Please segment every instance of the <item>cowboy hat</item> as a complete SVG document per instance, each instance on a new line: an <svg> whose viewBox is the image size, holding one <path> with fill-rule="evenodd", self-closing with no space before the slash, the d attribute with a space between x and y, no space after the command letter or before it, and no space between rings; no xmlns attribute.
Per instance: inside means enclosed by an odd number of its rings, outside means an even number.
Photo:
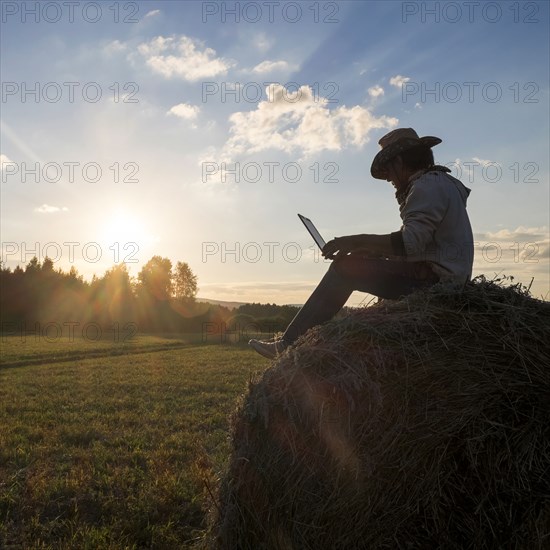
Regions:
<svg viewBox="0 0 550 550"><path fill-rule="evenodd" d="M387 179L387 163L396 156L407 150L421 145L430 148L442 142L440 138L429 136L419 137L415 130L411 128L398 128L383 136L378 143L382 148L377 154L373 160L371 167L371 175L377 179Z"/></svg>

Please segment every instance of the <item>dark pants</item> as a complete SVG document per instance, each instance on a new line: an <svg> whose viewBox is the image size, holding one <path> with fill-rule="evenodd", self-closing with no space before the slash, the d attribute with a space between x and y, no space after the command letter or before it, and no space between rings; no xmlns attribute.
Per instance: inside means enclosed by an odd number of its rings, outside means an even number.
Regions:
<svg viewBox="0 0 550 550"><path fill-rule="evenodd" d="M433 285L438 282L439 278L432 270L429 264L425 262L409 262L398 260L375 259L357 255L349 255L334 260L322 280L287 328L283 336L284 340L290 344L312 327L323 323L331 319L344 305L354 290L366 292L382 298L391 299L397 299L412 292L417 289Z"/></svg>

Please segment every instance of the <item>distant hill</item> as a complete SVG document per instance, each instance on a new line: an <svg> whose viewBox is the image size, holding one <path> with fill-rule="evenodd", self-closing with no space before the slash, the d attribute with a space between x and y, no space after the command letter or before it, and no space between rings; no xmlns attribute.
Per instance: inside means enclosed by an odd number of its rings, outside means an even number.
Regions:
<svg viewBox="0 0 550 550"><path fill-rule="evenodd" d="M248 302L235 302L219 300L197 297L197 302L203 302L215 305L218 305L226 307L231 310L240 307Z"/></svg>
<svg viewBox="0 0 550 550"><path fill-rule="evenodd" d="M250 303L251 302L235 302L219 300L197 297L197 302L203 302L226 307L231 310L236 309L243 305ZM284 304L289 305L295 307L302 307L303 304Z"/></svg>

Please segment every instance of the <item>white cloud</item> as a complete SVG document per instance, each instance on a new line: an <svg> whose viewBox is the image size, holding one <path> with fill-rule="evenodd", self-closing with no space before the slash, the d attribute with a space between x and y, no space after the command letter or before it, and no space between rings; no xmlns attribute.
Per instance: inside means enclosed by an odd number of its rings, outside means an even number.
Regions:
<svg viewBox="0 0 550 550"><path fill-rule="evenodd" d="M317 281L251 281L247 282L213 282L201 284L200 294L203 299L215 299L227 301L250 302L255 302L265 301L265 296L268 295L272 297L272 301L277 301L277 303L296 304L303 303L305 295L309 295L316 285Z"/></svg>
<svg viewBox="0 0 550 550"><path fill-rule="evenodd" d="M127 44L123 43L118 40L115 40L108 43L104 46L103 51L109 55L121 52L127 50Z"/></svg>
<svg viewBox="0 0 550 550"><path fill-rule="evenodd" d="M376 86L370 87L368 90L369 95L372 97L378 97L384 95L384 90L381 86L377 85Z"/></svg>
<svg viewBox="0 0 550 550"><path fill-rule="evenodd" d="M155 16L159 14L160 14L160 10L156 9L158 10L153 10L148 12L144 17L146 18Z"/></svg>
<svg viewBox="0 0 550 550"><path fill-rule="evenodd" d="M268 38L266 34L262 32L255 36L253 41L255 48L261 52L264 52L268 50L272 47L273 41Z"/></svg>
<svg viewBox="0 0 550 550"><path fill-rule="evenodd" d="M229 68L233 66L234 62L216 56L216 52L211 48L206 48L203 43L183 35L179 37L165 37L159 36L146 43L138 45L138 51L145 59L147 65L154 71L168 78L179 77L189 81L194 81L204 78L226 74Z"/></svg>
<svg viewBox="0 0 550 550"><path fill-rule="evenodd" d="M488 166L486 165L494 164L493 161L479 158L477 157L472 157L473 160L477 163L483 166Z"/></svg>
<svg viewBox="0 0 550 550"><path fill-rule="evenodd" d="M474 265L476 273L484 273L488 276L495 274L514 276L517 281L527 284L534 278L533 294L536 295L541 292L546 292L546 300L548 296L548 289L550 284L549 275L550 241L550 235L548 226L534 227L519 226L515 229L504 228L494 232L489 231L474 234L475 250Z"/></svg>
<svg viewBox="0 0 550 550"><path fill-rule="evenodd" d="M315 96L311 87L304 85L292 93L280 84L271 84L266 88L267 100L259 102L255 110L251 111L233 113L230 117L232 135L226 144L222 153L223 160L229 160L236 155L244 153L252 153L268 149L275 149L289 153L297 151L307 155L326 150L338 151L350 145L360 147L369 141L369 132L374 129L396 127L399 119L383 115L378 118L367 109L357 105L350 108L342 106L330 111L327 98Z"/></svg>
<svg viewBox="0 0 550 550"><path fill-rule="evenodd" d="M514 230L506 229L502 229L495 232L489 232L476 234L477 239L493 241L541 241L549 239L548 227L544 226L538 227L531 227L519 226Z"/></svg>
<svg viewBox="0 0 550 550"><path fill-rule="evenodd" d="M410 77L406 77L401 75L397 75L395 76L390 78L390 84L393 86L400 88L402 87L404 83L410 81Z"/></svg>
<svg viewBox="0 0 550 550"><path fill-rule="evenodd" d="M190 120L194 120L197 116L200 110L199 106L196 106L184 103L179 104L174 106L166 113L185 119Z"/></svg>
<svg viewBox="0 0 550 550"><path fill-rule="evenodd" d="M4 154L0 154L0 171L3 171L4 165L5 164L14 162L5 155Z"/></svg>
<svg viewBox="0 0 550 550"><path fill-rule="evenodd" d="M283 60L277 61L272 61L266 60L257 65L253 68L253 72L262 74L275 71L289 70L290 66L287 62Z"/></svg>
<svg viewBox="0 0 550 550"><path fill-rule="evenodd" d="M68 207L61 207L53 206L46 204L44 204L39 207L35 208L34 211L40 213L45 213L47 214L54 213L62 211L68 211Z"/></svg>
<svg viewBox="0 0 550 550"><path fill-rule="evenodd" d="M472 157L472 160L468 161L463 161L459 158L457 158L446 165L451 169L453 176L463 181L463 183L474 183L476 177L480 177L482 169L491 169L492 166L499 166L498 163L493 162L493 161L476 157ZM488 178L496 177L498 172L493 173L487 175Z"/></svg>

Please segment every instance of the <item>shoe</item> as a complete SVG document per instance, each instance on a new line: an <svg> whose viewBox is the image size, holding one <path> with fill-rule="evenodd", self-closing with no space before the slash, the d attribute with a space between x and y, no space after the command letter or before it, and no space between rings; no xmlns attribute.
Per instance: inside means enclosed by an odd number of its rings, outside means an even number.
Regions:
<svg viewBox="0 0 550 550"><path fill-rule="evenodd" d="M248 344L256 351L263 356L269 359L273 359L284 352L289 346L284 340L278 340L271 342L260 341L255 339L251 339Z"/></svg>

